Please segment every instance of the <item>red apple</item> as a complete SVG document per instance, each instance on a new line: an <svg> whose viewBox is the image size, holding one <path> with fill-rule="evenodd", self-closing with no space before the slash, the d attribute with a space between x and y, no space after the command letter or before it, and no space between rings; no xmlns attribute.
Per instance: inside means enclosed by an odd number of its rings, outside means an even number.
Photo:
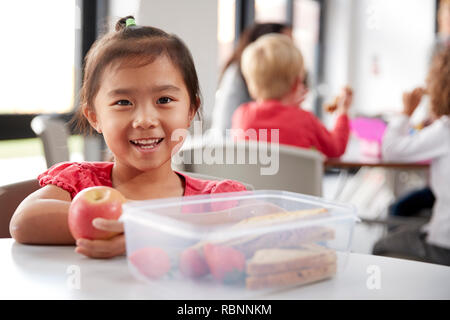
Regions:
<svg viewBox="0 0 450 320"><path fill-rule="evenodd" d="M96 186L84 189L75 196L70 205L68 217L68 223L71 233L75 239L83 238L93 240L101 240L110 239L118 233L96 229L92 224L92 221L96 218L101 218L118 220L122 212L122 205L126 200L124 196L117 190L113 188L104 186Z"/></svg>

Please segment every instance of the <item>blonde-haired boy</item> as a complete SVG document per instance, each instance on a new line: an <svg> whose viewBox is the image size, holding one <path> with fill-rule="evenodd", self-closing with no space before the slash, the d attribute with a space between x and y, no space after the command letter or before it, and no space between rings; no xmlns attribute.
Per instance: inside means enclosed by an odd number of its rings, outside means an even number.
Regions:
<svg viewBox="0 0 450 320"><path fill-rule="evenodd" d="M334 129L330 132L325 127L313 114L300 108L300 104L304 100L307 90L304 83L305 71L302 54L289 37L281 34L268 34L261 37L246 48L242 54L241 63L241 69L250 94L255 101L241 105L233 114L232 123L232 135L238 138L247 139L244 132L250 129L256 130L257 134L262 129L279 129L279 140L274 142L306 148L315 148L329 157L340 157L345 151L349 136L349 120L347 113L352 101L352 92L348 89L344 90L338 101L338 115ZM267 139L269 143L272 135L268 134Z"/></svg>
<svg viewBox="0 0 450 320"><path fill-rule="evenodd" d="M257 41L250 45L243 53L241 59L241 69L247 83L250 95L254 98L267 100L270 99L280 99L288 93L293 85L303 81L305 74L302 54L293 44L291 38L285 35L277 34L272 33L265 36L261 41Z"/></svg>

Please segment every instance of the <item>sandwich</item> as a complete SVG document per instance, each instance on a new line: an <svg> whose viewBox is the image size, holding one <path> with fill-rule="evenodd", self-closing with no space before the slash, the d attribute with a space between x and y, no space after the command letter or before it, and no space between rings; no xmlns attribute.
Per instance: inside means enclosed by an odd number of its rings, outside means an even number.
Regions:
<svg viewBox="0 0 450 320"><path fill-rule="evenodd" d="M230 227L230 231L236 230L237 231L244 229L253 228L261 226L274 226L284 224L288 226L280 230L266 231L246 236L242 236L229 239L210 239L198 243L194 246L201 254L203 246L207 243L212 243L218 245L228 246L240 251L248 258L252 258L256 251L262 248L295 248L307 243L319 242L334 239L334 230L326 227L310 225L311 226L298 226L294 228L289 228L289 224L300 219L304 220L317 218L326 216L329 214L325 208L316 208L318 209L301 210L290 212L270 213L272 214L251 217L240 221Z"/></svg>
<svg viewBox="0 0 450 320"><path fill-rule="evenodd" d="M286 212L271 213L271 214L256 216L252 217L242 220L233 226L235 228L245 227L249 225L271 225L281 223L285 223L296 220L316 217L319 215L323 216L327 213L327 209L323 208L314 208L316 209L301 210Z"/></svg>
<svg viewBox="0 0 450 320"><path fill-rule="evenodd" d="M275 249L271 248L258 250L251 259L247 261L246 268L246 287L251 290L301 285L318 281L331 277L336 273L336 253L332 250L316 244L307 244L295 249Z"/></svg>

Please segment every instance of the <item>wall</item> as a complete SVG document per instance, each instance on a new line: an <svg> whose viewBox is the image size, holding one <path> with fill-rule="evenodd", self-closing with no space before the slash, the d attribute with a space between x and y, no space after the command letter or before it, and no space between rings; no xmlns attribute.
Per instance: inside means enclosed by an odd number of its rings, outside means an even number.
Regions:
<svg viewBox="0 0 450 320"><path fill-rule="evenodd" d="M434 37L435 0L327 0L326 28L327 34L325 41L326 50L325 63L325 86L323 91L327 95L335 94L339 87L347 83L353 86L355 94L353 110L354 114L375 115L400 111L402 107L401 100L402 92L424 84L431 48Z"/></svg>
<svg viewBox="0 0 450 320"><path fill-rule="evenodd" d="M336 94L341 87L349 82L350 49L351 43L351 35L349 31L351 27L353 0L332 0L326 2L325 14L325 24L324 59L324 86L321 87L321 93L327 97Z"/></svg>
<svg viewBox="0 0 450 320"><path fill-rule="evenodd" d="M109 13L110 19L113 24L120 18L125 16L132 15L137 18L141 1L139 0L129 0L125 1L121 0L110 0L109 3Z"/></svg>
<svg viewBox="0 0 450 320"><path fill-rule="evenodd" d="M401 95L404 90L411 90L414 86L423 85L434 35L435 0L326 0L325 43L325 66L324 84L317 89L329 100L346 84L352 85L355 93L352 114L377 115L401 110ZM193 54L199 76L202 93L205 119L209 120L214 101L218 73L217 58L217 1L207 0L193 0L187 1L169 0L161 1L157 0L133 1L114 0L110 3L112 20L131 13L135 15L139 23L153 25L178 35L185 41Z"/></svg>

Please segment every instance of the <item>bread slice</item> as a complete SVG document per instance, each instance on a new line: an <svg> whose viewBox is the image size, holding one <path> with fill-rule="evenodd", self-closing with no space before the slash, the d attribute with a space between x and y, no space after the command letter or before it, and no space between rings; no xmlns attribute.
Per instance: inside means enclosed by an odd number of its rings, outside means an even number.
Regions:
<svg viewBox="0 0 450 320"><path fill-rule="evenodd" d="M314 208L316 209L301 210L286 212L273 213L271 214L252 217L242 220L233 226L233 228L239 228L244 227L248 225L256 225L254 224L262 225L271 224L286 223L290 221L315 217L320 214L324 215L328 210L325 208Z"/></svg>
<svg viewBox="0 0 450 320"><path fill-rule="evenodd" d="M312 267L295 271L290 271L282 273L278 273L261 276L248 276L246 279L246 289L255 290L267 288L276 288L298 286L322 280L333 276L336 272L336 263L329 263L316 267Z"/></svg>
<svg viewBox="0 0 450 320"><path fill-rule="evenodd" d="M260 276L299 270L320 267L324 265L332 264L336 262L336 254L334 251L319 245L313 244L302 245L299 249L264 249L256 251L255 255L248 261L246 271L248 275L255 276Z"/></svg>
<svg viewBox="0 0 450 320"><path fill-rule="evenodd" d="M244 253L246 258L251 258L257 250L264 248L297 248L303 244L334 239L334 230L330 228L319 226L309 226L270 232L222 240L217 240L211 239L197 243L193 248L197 249L202 256L202 248L207 242L219 245L230 246ZM275 225L279 223L289 224L289 221L301 219L313 218L327 213L326 208L316 208L318 209L301 210L290 212L282 212L249 218L244 220L228 228L231 232L236 228L250 228L264 224Z"/></svg>
<svg viewBox="0 0 450 320"><path fill-rule="evenodd" d="M241 237L220 243L223 245L231 246L236 249L244 253L247 259L251 257L259 250L265 248L297 248L305 244L334 239L334 230L329 228L318 226L311 226L307 227L277 231L246 237Z"/></svg>
<svg viewBox="0 0 450 320"><path fill-rule="evenodd" d="M303 245L300 249L266 249L258 250L253 257L247 264L247 270L246 287L253 290L256 289L281 287L301 285L321 280L333 276L336 272L336 253L332 250L316 244Z"/></svg>
<svg viewBox="0 0 450 320"><path fill-rule="evenodd" d="M253 217L254 215L263 216L275 213L282 213L287 211L281 207L269 202L259 201L253 201L255 202L241 204L238 206L225 209L213 212L190 212L187 214L180 214L180 212L166 213L163 215L169 216L177 220L189 223L195 225L214 226L231 224L235 225L244 219ZM192 210L191 206L187 206L186 211Z"/></svg>

